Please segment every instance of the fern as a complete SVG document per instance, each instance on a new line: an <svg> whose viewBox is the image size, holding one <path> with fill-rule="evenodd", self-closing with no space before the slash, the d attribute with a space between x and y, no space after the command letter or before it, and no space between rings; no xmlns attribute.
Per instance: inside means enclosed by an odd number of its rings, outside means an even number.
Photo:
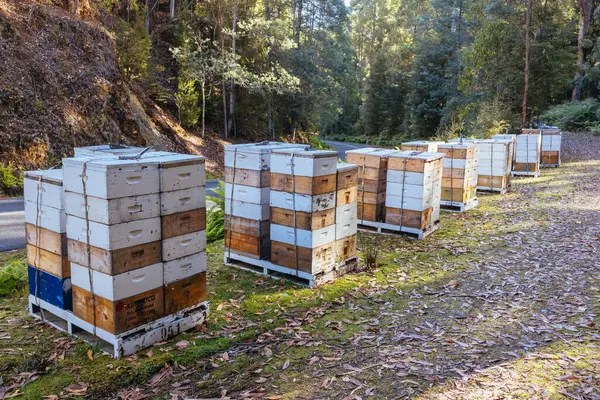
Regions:
<svg viewBox="0 0 600 400"><path fill-rule="evenodd" d="M206 229L207 233L207 241L212 242L224 238L224 221L225 213L224 215L225 205L225 183L220 180L218 186L214 191L216 196L209 195L207 198L216 204L209 211L207 217L207 225Z"/></svg>

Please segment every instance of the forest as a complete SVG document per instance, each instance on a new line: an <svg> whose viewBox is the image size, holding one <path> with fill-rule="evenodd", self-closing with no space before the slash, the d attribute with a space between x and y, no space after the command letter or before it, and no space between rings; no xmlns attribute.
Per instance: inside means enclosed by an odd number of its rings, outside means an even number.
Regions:
<svg viewBox="0 0 600 400"><path fill-rule="evenodd" d="M592 0L359 0L178 0L164 1L104 0L104 8L121 19L118 28L118 48L123 68L129 78L156 87L159 100L165 89L173 89L162 100L170 104L182 125L203 134L208 130L229 137L254 137L290 135L300 132L320 133L325 138L383 144L394 143L409 138L424 138L463 135L486 136L533 121L557 120L543 114L552 106L573 100L597 97L600 74L597 59L600 43L595 42L598 28L594 24L594 5ZM155 41L164 36L165 23L172 24L169 51L176 63L173 76L164 76L165 67L155 56ZM162 75L168 83L162 88L156 77Z"/></svg>
<svg viewBox="0 0 600 400"><path fill-rule="evenodd" d="M85 0L0 0L0 41L4 62L0 67L0 151L9 179L20 169L51 167L73 152L73 147L102 143L124 143L206 155L210 171L220 176L223 145L235 141L256 141L269 139L306 140L310 137L393 147L408 139L466 136L484 137L536 123L558 125L562 130L600 132L600 46L597 4L592 0Z"/></svg>

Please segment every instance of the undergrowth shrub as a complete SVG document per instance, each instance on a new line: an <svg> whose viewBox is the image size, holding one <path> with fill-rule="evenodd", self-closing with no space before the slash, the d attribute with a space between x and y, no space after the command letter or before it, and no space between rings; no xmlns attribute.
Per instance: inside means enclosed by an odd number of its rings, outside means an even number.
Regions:
<svg viewBox="0 0 600 400"><path fill-rule="evenodd" d="M0 267L0 297L7 297L24 289L27 285L27 264L25 260L13 260Z"/></svg>
<svg viewBox="0 0 600 400"><path fill-rule="evenodd" d="M21 194L23 189L23 180L21 172L13 163L9 163L6 165L0 165L0 192L6 195L10 195L11 196Z"/></svg>
<svg viewBox="0 0 600 400"><path fill-rule="evenodd" d="M570 131L585 131L590 130L596 133L600 128L600 102L593 100L584 100L586 101L564 103L550 108L541 116L541 120L548 124L555 125L563 130Z"/></svg>
<svg viewBox="0 0 600 400"><path fill-rule="evenodd" d="M224 225L225 193L225 185L223 181L219 181L219 186L214 191L217 196L207 196L209 200L213 201L216 204L208 211L207 216L206 229L208 242L212 242L224 238Z"/></svg>
<svg viewBox="0 0 600 400"><path fill-rule="evenodd" d="M365 267L367 271L371 271L375 269L379 266L379 247L372 243L370 243L364 247L363 252L363 258L365 263Z"/></svg>

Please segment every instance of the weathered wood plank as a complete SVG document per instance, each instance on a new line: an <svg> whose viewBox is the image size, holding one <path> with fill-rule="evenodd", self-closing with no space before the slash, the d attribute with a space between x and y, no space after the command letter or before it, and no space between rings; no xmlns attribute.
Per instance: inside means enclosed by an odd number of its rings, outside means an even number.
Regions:
<svg viewBox="0 0 600 400"><path fill-rule="evenodd" d="M189 211L163 216L161 217L162 235L162 239L167 239L197 231L201 231L206 229L206 207Z"/></svg>

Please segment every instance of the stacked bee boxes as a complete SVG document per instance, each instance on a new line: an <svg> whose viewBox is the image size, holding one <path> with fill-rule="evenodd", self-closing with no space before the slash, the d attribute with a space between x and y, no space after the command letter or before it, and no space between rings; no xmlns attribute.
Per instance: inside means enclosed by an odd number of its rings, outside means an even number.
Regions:
<svg viewBox="0 0 600 400"><path fill-rule="evenodd" d="M541 143L541 137L540 130L532 129L523 129L521 134L516 137L515 160L513 167L513 176L520 175L538 177L540 173Z"/></svg>
<svg viewBox="0 0 600 400"><path fill-rule="evenodd" d="M479 163L478 170L477 191L495 192L503 194L509 190L512 167L512 140L478 139L451 139L450 143L459 143L460 140L467 141L476 145L479 152Z"/></svg>
<svg viewBox="0 0 600 400"><path fill-rule="evenodd" d="M437 152L438 144L444 144L444 142L438 141L412 141L410 142L406 142L401 144L401 150L406 151L431 152Z"/></svg>
<svg viewBox="0 0 600 400"><path fill-rule="evenodd" d="M72 306L71 273L67 255L66 218L64 207L63 176L62 170L50 170L46 171L31 171L24 174L25 225L26 231L28 266L28 276L31 304L47 303L62 310L70 310Z"/></svg>
<svg viewBox="0 0 600 400"><path fill-rule="evenodd" d="M336 231L335 254L335 260L337 264L342 264L347 262L356 256L357 215L358 173L359 165L351 164L337 164L336 194L336 206L335 217Z"/></svg>
<svg viewBox="0 0 600 400"><path fill-rule="evenodd" d="M559 167L561 163L561 150L562 134L559 129L543 129L542 132L541 157L541 167Z"/></svg>
<svg viewBox="0 0 600 400"><path fill-rule="evenodd" d="M306 149L310 146L275 142L264 142L253 144L233 145L225 147L225 236L226 258L241 256L259 260L271 258L270 224L270 179L271 154L273 150L284 148Z"/></svg>
<svg viewBox="0 0 600 400"><path fill-rule="evenodd" d="M418 238L422 239L434 231L439 220L444 154L427 152L400 151L390 155L388 163L386 202L386 228L392 230L395 226L402 232L416 234Z"/></svg>
<svg viewBox="0 0 600 400"><path fill-rule="evenodd" d="M67 234L73 286L73 314L92 327L92 333L102 337L115 338L159 319L199 305L206 300L205 170L203 157L155 152L146 154L140 159L123 159L107 154L63 160L65 175L65 201L67 217Z"/></svg>
<svg viewBox="0 0 600 400"><path fill-rule="evenodd" d="M271 165L271 191L270 196L271 214L271 262L286 269L288 274L296 274L300 272L313 276L329 272L335 266L336 224L337 153L332 151L288 150L273 150Z"/></svg>
<svg viewBox="0 0 600 400"><path fill-rule="evenodd" d="M477 146L473 143L462 142L464 143L454 143L442 144L438 146L438 151L444 154L441 202L440 202L442 209L461 212L466 211L477 206L478 202L476 194L477 188L479 157L479 152Z"/></svg>
<svg viewBox="0 0 600 400"><path fill-rule="evenodd" d="M510 149L509 149L511 157L511 171L512 171L514 164L515 157L516 137L518 135L510 134L499 134L492 136L491 140L492 139L495 140L506 140L510 142Z"/></svg>
<svg viewBox="0 0 600 400"><path fill-rule="evenodd" d="M360 225L372 225L376 223L385 221L385 199L388 157L397 150L369 148L346 151L347 158L347 162L359 165L358 174L358 219Z"/></svg>

